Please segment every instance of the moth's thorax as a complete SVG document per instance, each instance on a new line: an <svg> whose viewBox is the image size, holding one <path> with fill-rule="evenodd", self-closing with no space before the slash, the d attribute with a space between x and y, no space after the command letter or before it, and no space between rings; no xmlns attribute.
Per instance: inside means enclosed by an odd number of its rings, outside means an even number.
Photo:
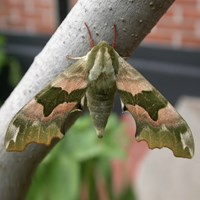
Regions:
<svg viewBox="0 0 200 200"><path fill-rule="evenodd" d="M114 82L115 80L115 76L118 70L118 55L116 51L107 43L103 41L104 42L101 42L90 51L87 56L87 65L89 69L89 81L94 81L99 79L103 79L108 82Z"/></svg>

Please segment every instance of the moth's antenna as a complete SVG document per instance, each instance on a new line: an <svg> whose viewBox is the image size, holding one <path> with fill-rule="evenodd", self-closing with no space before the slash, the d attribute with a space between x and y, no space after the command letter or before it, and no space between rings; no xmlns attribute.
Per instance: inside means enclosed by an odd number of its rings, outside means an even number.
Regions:
<svg viewBox="0 0 200 200"><path fill-rule="evenodd" d="M113 27L114 31L113 29L114 33L114 36L112 46L115 50L116 46L116 42L117 34L116 25L115 23Z"/></svg>
<svg viewBox="0 0 200 200"><path fill-rule="evenodd" d="M90 41L90 47L93 48L94 46L94 42L92 38L90 30L86 22L84 22L85 25L87 29L89 35Z"/></svg>

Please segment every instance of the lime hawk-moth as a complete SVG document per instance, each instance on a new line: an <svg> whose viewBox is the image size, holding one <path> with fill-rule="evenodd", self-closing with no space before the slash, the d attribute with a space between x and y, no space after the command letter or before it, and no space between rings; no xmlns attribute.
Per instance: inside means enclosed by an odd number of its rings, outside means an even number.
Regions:
<svg viewBox="0 0 200 200"><path fill-rule="evenodd" d="M57 77L46 87L41 91L27 104L18 112L9 124L5 138L5 146L7 151L23 151L29 143L50 144L53 138L62 138L65 133L66 123L73 120L75 114L82 111L83 107L87 106L98 137L102 137L107 121L112 109L115 94L118 93L121 99L122 105L124 111L129 111L134 118L137 126L136 135L137 141L145 140L151 149L156 148L168 147L172 150L175 156L179 157L192 158L194 151L194 143L191 131L187 124L166 99L134 68L129 64L115 51L116 42L116 27L114 24L114 41L112 47L105 41L98 42L98 45L94 46L90 31L86 23L85 24L90 37L91 51L88 52L86 56L80 58Z"/></svg>

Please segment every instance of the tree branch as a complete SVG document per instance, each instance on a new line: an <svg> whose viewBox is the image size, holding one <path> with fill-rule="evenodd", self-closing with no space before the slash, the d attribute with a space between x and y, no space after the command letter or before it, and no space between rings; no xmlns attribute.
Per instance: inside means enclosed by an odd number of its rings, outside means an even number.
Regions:
<svg viewBox="0 0 200 200"><path fill-rule="evenodd" d="M4 137L8 124L12 118L17 112L26 103L50 81L54 77L60 73L73 62L66 59L66 55L81 56L85 55L89 49L89 40L84 23L86 21L90 29L95 43L104 40L112 44L113 36L112 25L117 24L117 45L116 49L120 55L125 56L129 55L149 32L174 1L175 0L158 0L154 1L138 0L103 0L99 1L93 0L79 0L63 22L58 28L39 55L37 55L29 70L2 107L0 111L0 175L1 179L0 184L0 198L6 200L20 200L24 198L30 183L32 174L39 163L48 152L55 145L56 141L48 147L34 144L29 145L23 153L11 153L5 152L3 144L4 142Z"/></svg>

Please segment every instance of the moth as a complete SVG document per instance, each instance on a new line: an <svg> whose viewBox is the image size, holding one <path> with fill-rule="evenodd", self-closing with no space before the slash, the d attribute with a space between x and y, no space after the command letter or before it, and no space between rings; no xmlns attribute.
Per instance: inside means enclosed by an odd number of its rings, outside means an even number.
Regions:
<svg viewBox="0 0 200 200"><path fill-rule="evenodd" d="M64 135L67 128L75 121L86 105L97 133L98 137L102 137L110 114L113 106L114 97L117 91L121 99L123 111L129 111L135 120L137 128L136 133L136 137L137 141L146 140L150 149L166 147L172 150L174 155L178 157L192 158L194 151L194 143L191 131L187 124L166 99L135 69L129 64L115 51L116 41L116 27L114 24L114 40L112 46L104 41L99 42L95 47L89 28L85 22L90 39L91 50L85 56L80 58L57 77L18 112L9 124L5 138L5 146L7 151L23 151L29 143L35 143L49 145L54 138L61 139Z"/></svg>

